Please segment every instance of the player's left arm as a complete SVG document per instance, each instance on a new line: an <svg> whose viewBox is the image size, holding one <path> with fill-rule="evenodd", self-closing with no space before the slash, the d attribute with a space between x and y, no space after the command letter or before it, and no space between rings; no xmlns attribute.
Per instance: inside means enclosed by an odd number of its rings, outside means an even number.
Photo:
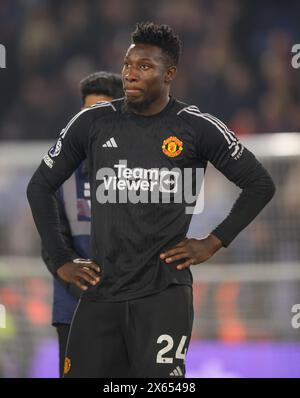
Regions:
<svg viewBox="0 0 300 398"><path fill-rule="evenodd" d="M168 263L178 260L184 261L176 267L182 269L194 264L198 264L207 260L217 251L223 246L227 247L233 240L261 211L274 195L275 191L275 185L270 175L250 151L241 144L234 134L223 123L209 115L204 117L199 117L199 131L196 135L196 145L199 157L208 160L232 182L242 189L240 194L226 218L204 239L186 239L164 253L160 256Z"/></svg>

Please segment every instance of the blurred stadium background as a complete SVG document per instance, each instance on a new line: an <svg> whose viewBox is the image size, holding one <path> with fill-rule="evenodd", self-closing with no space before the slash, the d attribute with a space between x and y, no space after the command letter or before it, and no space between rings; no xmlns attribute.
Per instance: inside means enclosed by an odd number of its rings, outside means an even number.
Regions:
<svg viewBox="0 0 300 398"><path fill-rule="evenodd" d="M80 104L78 81L91 72L103 69L120 72L123 57L136 21L151 20L170 24L179 32L184 45L180 72L172 94L178 98L194 104L224 120L239 136L246 146L254 151L274 177L277 187L276 197L249 228L243 231L228 249L220 251L209 263L193 268L195 313L193 337L187 361L188 377L300 377L300 328L292 327L292 306L300 303L300 184L300 69L293 69L291 63L293 43L300 43L300 3L296 1L267 1L255 2L239 0L142 0L71 0L0 0L0 43L6 46L7 69L0 69L0 302L6 309L6 328L0 328L0 377L57 377L57 352L55 331L51 326L52 282L40 258L40 243L25 196L26 185L42 156L71 116L78 111ZM199 237L208 233L228 212L239 191L210 167L205 184L205 209L203 214L193 217L189 235Z"/></svg>

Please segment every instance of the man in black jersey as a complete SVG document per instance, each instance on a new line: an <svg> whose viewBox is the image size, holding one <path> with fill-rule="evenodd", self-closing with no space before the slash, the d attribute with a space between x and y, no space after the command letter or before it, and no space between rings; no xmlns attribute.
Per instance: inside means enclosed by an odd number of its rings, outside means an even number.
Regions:
<svg viewBox="0 0 300 398"><path fill-rule="evenodd" d="M199 110L196 106L182 103L170 96L170 86L176 74L180 51L180 40L169 26L150 23L139 23L132 35L132 43L126 53L122 74L125 98L108 102L102 102L75 115L61 133L55 146L50 149L29 183L27 192L34 219L45 246L52 259L53 271L64 281L77 284L84 292L73 318L65 362L65 377L185 377L185 359L191 335L193 317L192 296L192 277L189 267L204 262L223 246L227 247L240 231L252 221L273 196L275 189L271 178L263 167L220 120ZM74 274L71 254L65 246L59 230L59 221L54 203L54 193L86 157L88 162L91 193L91 222L92 260L78 265L78 272ZM191 209L198 211L196 193L200 193L201 171L206 169L208 160L242 191L228 215L205 239L186 239L192 213Z"/></svg>

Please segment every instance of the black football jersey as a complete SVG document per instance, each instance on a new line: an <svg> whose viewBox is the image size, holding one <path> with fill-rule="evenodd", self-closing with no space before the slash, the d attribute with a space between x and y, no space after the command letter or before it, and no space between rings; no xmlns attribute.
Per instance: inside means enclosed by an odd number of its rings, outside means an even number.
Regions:
<svg viewBox="0 0 300 398"><path fill-rule="evenodd" d="M213 232L226 247L235 237L260 211L273 195L274 187L270 176L254 156L221 121L211 115L202 112L195 106L182 103L171 97L167 106L159 113L152 116L137 115L129 110L124 99L98 103L90 108L84 109L72 118L44 159L29 184L28 195L34 218L45 246L51 256L56 269L71 259L68 250L64 245L59 232L57 213L52 196L60 185L67 179L83 160L87 157L91 195L91 226L92 258L101 268L101 282L84 293L98 300L119 301L145 296L162 290L171 284L192 284L190 269L176 270L177 262L168 265L160 259L160 254L166 249L175 245L185 238L193 212L201 213L204 199L202 185L203 176L208 160L230 180L243 189L231 212Z"/></svg>

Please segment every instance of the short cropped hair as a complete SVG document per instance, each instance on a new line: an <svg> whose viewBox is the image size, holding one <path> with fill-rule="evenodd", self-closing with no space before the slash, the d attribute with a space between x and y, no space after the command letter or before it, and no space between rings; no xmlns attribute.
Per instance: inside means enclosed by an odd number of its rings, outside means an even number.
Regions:
<svg viewBox="0 0 300 398"><path fill-rule="evenodd" d="M82 101L84 102L86 97L93 94L96 95L105 95L114 98L120 98L124 96L122 84L122 80L120 75L104 71L100 71L91 74L86 77L80 81L79 85L81 93Z"/></svg>
<svg viewBox="0 0 300 398"><path fill-rule="evenodd" d="M131 37L133 44L148 44L156 46L160 48L167 57L167 62L168 66L177 66L178 64L181 52L181 43L180 39L178 35L174 33L173 29L169 26L164 24L156 24L153 22L142 22L136 24L136 28Z"/></svg>

